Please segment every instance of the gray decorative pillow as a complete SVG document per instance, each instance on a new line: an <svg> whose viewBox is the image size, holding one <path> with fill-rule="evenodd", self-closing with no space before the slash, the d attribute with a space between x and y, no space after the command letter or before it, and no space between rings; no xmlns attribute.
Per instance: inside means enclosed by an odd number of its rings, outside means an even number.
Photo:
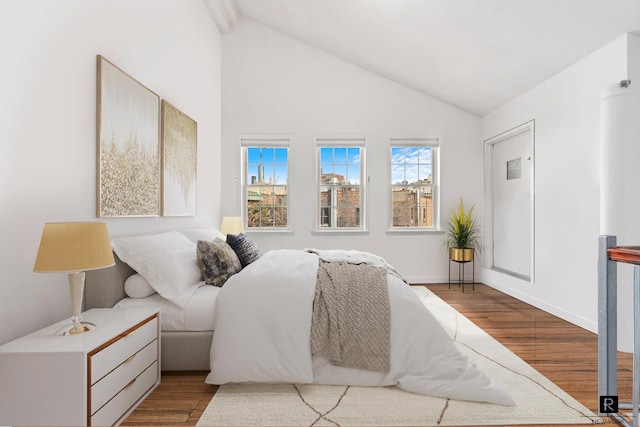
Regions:
<svg viewBox="0 0 640 427"><path fill-rule="evenodd" d="M226 241L235 252L237 255L243 268L256 260L262 256L262 254L253 240L245 234L241 233L237 235L227 235Z"/></svg>
<svg viewBox="0 0 640 427"><path fill-rule="evenodd" d="M203 278L207 284L219 287L222 287L229 277L240 271L242 267L237 255L231 247L223 240L217 238L210 242L198 240L197 245L197 262L202 274Z"/></svg>

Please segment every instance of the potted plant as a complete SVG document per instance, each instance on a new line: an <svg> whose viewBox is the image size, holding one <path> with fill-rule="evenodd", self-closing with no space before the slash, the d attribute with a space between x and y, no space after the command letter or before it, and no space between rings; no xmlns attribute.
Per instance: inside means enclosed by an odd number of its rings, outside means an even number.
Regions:
<svg viewBox="0 0 640 427"><path fill-rule="evenodd" d="M449 252L449 256L451 260L459 262L465 262L473 260L474 255L474 251L481 252L482 248L480 229L472 215L475 205L470 208L468 212L465 212L464 205L461 197L457 212L451 209L451 217L448 222L445 234L446 236L445 245Z"/></svg>

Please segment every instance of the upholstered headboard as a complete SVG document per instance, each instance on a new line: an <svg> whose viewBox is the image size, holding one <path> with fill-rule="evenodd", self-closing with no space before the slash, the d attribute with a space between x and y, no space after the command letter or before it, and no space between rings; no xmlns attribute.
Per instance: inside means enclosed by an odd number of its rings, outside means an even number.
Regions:
<svg viewBox="0 0 640 427"><path fill-rule="evenodd" d="M226 241L226 236L214 228L194 228L196 229L166 231L150 234L126 236L112 240L112 248L118 245L123 251L117 250L133 265L138 265L142 254L148 255L149 262L142 262L148 268L158 268L156 264L172 258L174 250L191 250L195 261L197 240L213 241L216 237ZM90 271L86 271L85 286L84 309L99 308L110 308L126 296L124 289L125 280L136 272L128 264L120 260L114 251L116 265L108 268ZM200 270L187 259L176 259L176 268L172 269L182 271L184 263L189 263L190 272L201 280ZM162 256L152 255L159 250Z"/></svg>
<svg viewBox="0 0 640 427"><path fill-rule="evenodd" d="M117 302L126 297L124 286L125 280L131 275L135 273L133 269L119 259L114 252L115 265L111 267L86 272L84 298L84 309L87 310L93 308L112 308Z"/></svg>

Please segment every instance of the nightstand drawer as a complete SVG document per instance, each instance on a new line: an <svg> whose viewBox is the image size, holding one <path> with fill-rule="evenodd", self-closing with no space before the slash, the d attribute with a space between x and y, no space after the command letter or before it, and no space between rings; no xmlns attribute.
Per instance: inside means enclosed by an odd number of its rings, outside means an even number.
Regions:
<svg viewBox="0 0 640 427"><path fill-rule="evenodd" d="M93 414L112 398L115 394L121 390L154 362L158 360L158 348L157 341L155 340L139 351L132 356L92 386L90 391L91 401L91 413Z"/></svg>
<svg viewBox="0 0 640 427"><path fill-rule="evenodd" d="M104 348L94 354L90 355L90 380L91 386L149 343L158 338L158 321L157 316L151 320L124 334Z"/></svg>
<svg viewBox="0 0 640 427"><path fill-rule="evenodd" d="M143 372L123 389L112 399L90 418L90 424L93 426L110 426L116 423L120 417L128 411L156 382L158 378L158 362L155 362Z"/></svg>
<svg viewBox="0 0 640 427"><path fill-rule="evenodd" d="M160 382L160 339L159 332L160 316L159 309L141 308L118 309L101 308L88 310L83 315L83 319L97 326L89 332L75 335L59 336L58 331L68 326L65 320L0 346L0 425L61 426L112 425L124 419Z"/></svg>

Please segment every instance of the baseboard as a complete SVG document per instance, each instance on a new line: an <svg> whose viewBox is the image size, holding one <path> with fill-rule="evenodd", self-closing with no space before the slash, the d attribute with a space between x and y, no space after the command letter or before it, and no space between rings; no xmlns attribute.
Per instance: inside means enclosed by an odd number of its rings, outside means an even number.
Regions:
<svg viewBox="0 0 640 427"><path fill-rule="evenodd" d="M443 277L433 276L403 276L406 281L411 285L420 284L448 283L448 277L444 276Z"/></svg>
<svg viewBox="0 0 640 427"><path fill-rule="evenodd" d="M489 275L483 275L483 279L482 283L515 298L560 318L594 333L598 332L598 322L576 314L522 292L495 278L487 277Z"/></svg>
<svg viewBox="0 0 640 427"><path fill-rule="evenodd" d="M522 282L521 280L510 277L504 279L492 277L492 274L476 274L476 283L481 283L540 309L587 330L594 333L598 332L598 322L576 314L542 300L538 299L511 286L508 282L513 281ZM448 276L409 276L404 279L410 284L425 284L448 283Z"/></svg>

